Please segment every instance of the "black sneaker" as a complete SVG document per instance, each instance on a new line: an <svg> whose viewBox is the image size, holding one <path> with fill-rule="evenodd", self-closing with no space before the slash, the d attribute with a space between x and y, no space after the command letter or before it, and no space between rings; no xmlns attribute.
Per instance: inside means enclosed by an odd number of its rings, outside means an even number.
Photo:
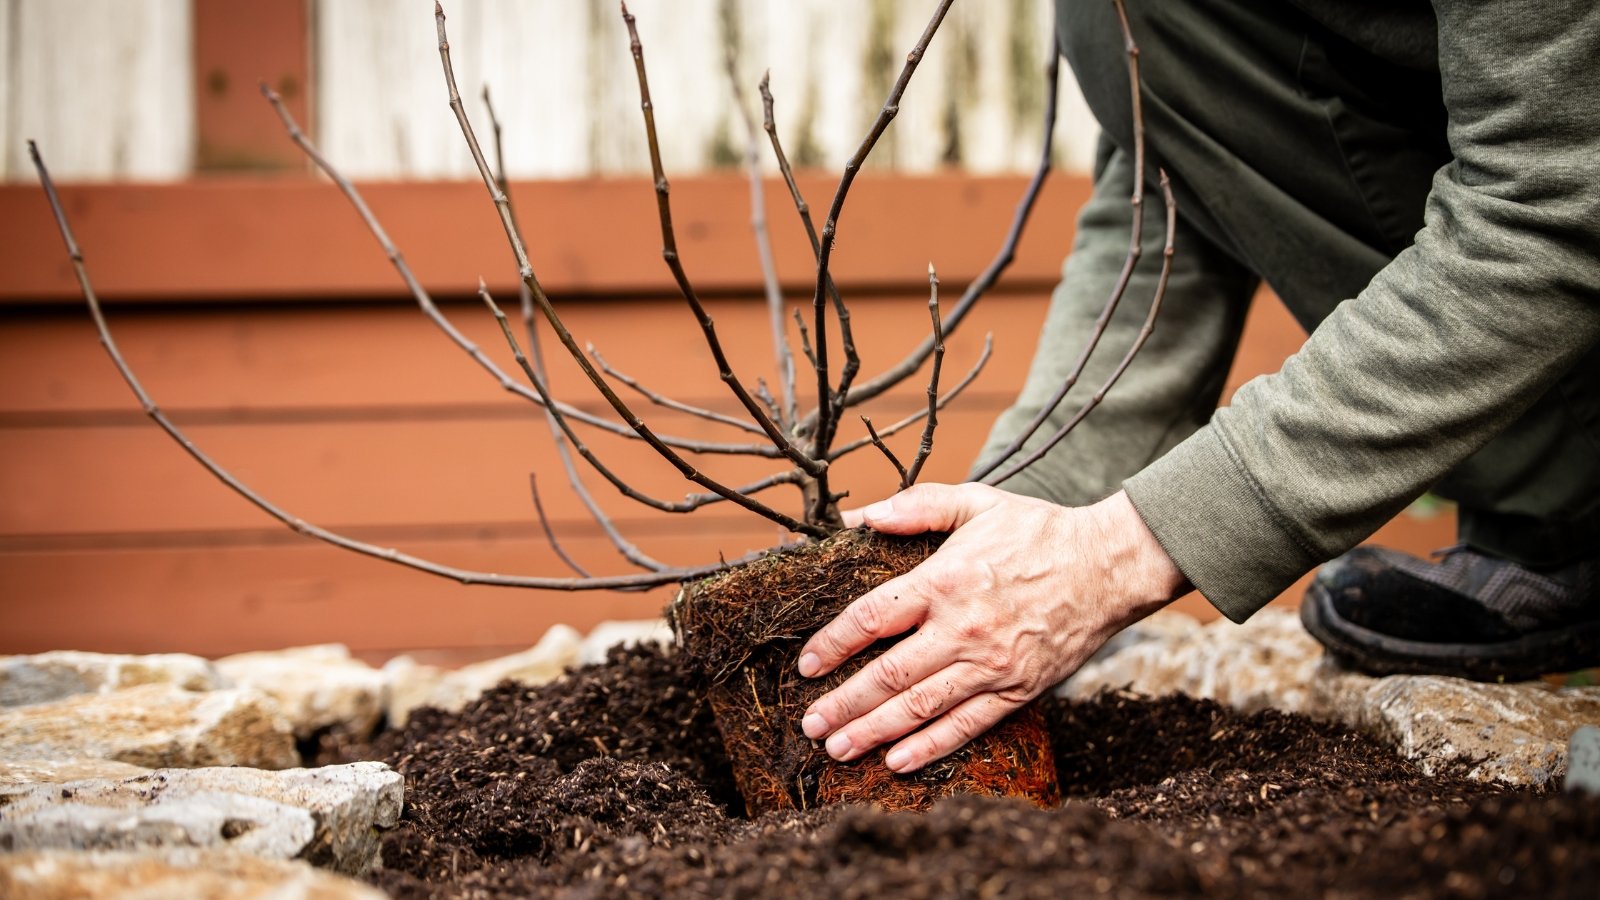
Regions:
<svg viewBox="0 0 1600 900"><path fill-rule="evenodd" d="M1513 681L1600 665L1600 557L1543 574L1460 546L1440 553L1436 563L1384 548L1360 547L1321 567L1301 606L1302 621L1309 632L1345 665L1370 674L1438 674L1484 681Z"/></svg>

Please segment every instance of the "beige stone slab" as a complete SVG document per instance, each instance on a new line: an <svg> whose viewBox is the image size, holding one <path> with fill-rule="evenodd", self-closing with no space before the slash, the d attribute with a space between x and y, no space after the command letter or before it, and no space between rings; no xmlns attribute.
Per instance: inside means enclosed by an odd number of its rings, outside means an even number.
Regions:
<svg viewBox="0 0 1600 900"><path fill-rule="evenodd" d="M103 694L82 694L53 702L0 710L0 760L43 759L56 760L107 759L150 768L237 765L271 769L291 768L300 762L291 730L272 699L257 691L237 688L194 693L171 684L147 684Z"/></svg>
<svg viewBox="0 0 1600 900"><path fill-rule="evenodd" d="M383 900L387 895L369 885L295 861L272 860L224 851L187 849L158 853L41 851L0 854L0 896L15 900L158 900L162 898L208 898L212 900Z"/></svg>
<svg viewBox="0 0 1600 900"><path fill-rule="evenodd" d="M209 690L221 686L221 680L210 662L200 657L184 654L125 655L69 651L53 651L39 654L0 657L0 708L48 702L83 693L103 693L143 684L164 683L195 691Z"/></svg>

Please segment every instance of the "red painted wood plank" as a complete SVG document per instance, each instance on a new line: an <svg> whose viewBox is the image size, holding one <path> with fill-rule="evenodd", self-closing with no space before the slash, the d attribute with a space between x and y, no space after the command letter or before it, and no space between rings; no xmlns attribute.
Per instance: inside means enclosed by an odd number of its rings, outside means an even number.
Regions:
<svg viewBox="0 0 1600 900"><path fill-rule="evenodd" d="M360 220L332 184L310 178L238 177L160 185L94 184L62 186L63 199L101 295L109 300L400 298L403 287ZM1025 179L942 174L927 176L864 176L855 187L840 226L835 272L844 287L874 289L920 282L931 259L951 283L965 282L987 265L1002 241ZM644 178L519 183L511 189L524 213L528 244L541 280L554 294L667 294L672 287L660 258L661 245L651 186ZM517 276L499 223L481 185L463 181L363 184L367 200L426 287L444 296L470 296L481 274L498 293L511 294ZM709 175L674 179L673 195L678 240L687 271L702 291L746 291L760 283L742 175ZM75 302L79 294L42 192L31 184L0 185L0 219L10 223L10 238L0 244L0 302ZM1049 181L1011 273L1011 282L1037 287L1054 281L1089 183L1079 176ZM773 201L770 216L780 272L788 288L808 296L814 270L809 245L795 216ZM801 180L810 198L830 196L833 178L810 174ZM785 197L781 183L772 183L767 196Z"/></svg>

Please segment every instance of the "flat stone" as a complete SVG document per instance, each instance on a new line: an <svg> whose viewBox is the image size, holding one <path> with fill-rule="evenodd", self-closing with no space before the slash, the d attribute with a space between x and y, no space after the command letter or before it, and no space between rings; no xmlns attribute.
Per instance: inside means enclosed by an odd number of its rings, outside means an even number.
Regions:
<svg viewBox="0 0 1600 900"><path fill-rule="evenodd" d="M102 693L144 684L170 684L187 690L204 691L221 686L221 680L211 663L200 657L182 654L128 655L65 651L55 651L33 655L0 657L0 708L48 702L83 693Z"/></svg>
<svg viewBox="0 0 1600 900"><path fill-rule="evenodd" d="M372 734L385 712L386 680L382 672L351 657L345 645L329 644L240 654L216 660L215 667L229 686L253 688L274 699L290 724L297 738L303 741L323 731L335 731L359 740Z"/></svg>
<svg viewBox="0 0 1600 900"><path fill-rule="evenodd" d="M385 893L353 879L320 870L301 862L265 859L239 853L188 848L155 852L99 851L90 852L40 851L0 854L0 896L15 900L153 900L157 898L208 898L212 900L385 900Z"/></svg>
<svg viewBox="0 0 1600 900"><path fill-rule="evenodd" d="M510 680L529 685L539 685L557 678L569 667L576 664L583 637L574 629L564 624L550 628L535 646L525 651L452 670L419 664L409 657L401 656L390 660L382 669L389 684L387 714L391 727L403 726L412 709L426 705L452 711L458 710L503 680Z"/></svg>
<svg viewBox="0 0 1600 900"><path fill-rule="evenodd" d="M273 701L258 691L233 688L194 693L172 684L158 683L126 688L107 694L81 694L53 702L0 710L0 760L50 759L54 760L97 759L118 761L148 768L240 765L272 769L289 768L300 764L292 732Z"/></svg>
<svg viewBox="0 0 1600 900"><path fill-rule="evenodd" d="M1313 689L1314 673L1323 654L1322 648L1302 627L1296 613L1275 609L1264 609L1241 626L1223 619L1201 626L1188 615L1157 622L1160 612L1146 620L1146 634L1117 651L1089 662L1057 690L1064 697L1083 699L1105 689L1126 689L1152 697L1176 693L1217 701L1250 713L1267 707L1316 715L1318 700Z"/></svg>
<svg viewBox="0 0 1600 900"><path fill-rule="evenodd" d="M49 760L45 759L21 759L0 762L0 795L5 795L6 788L39 784L56 784L72 781L107 778L118 779L147 774L151 769L112 760L92 759Z"/></svg>
<svg viewBox="0 0 1600 900"><path fill-rule="evenodd" d="M1557 784L1566 771L1569 738L1582 726L1600 724L1600 687L1558 688L1540 681L1505 684L1488 684L1437 676L1392 676L1377 678L1345 671L1329 660L1317 673L1316 690L1325 715L1375 735L1430 774L1447 764L1466 766L1469 778L1518 785Z"/></svg>
<svg viewBox="0 0 1600 900"><path fill-rule="evenodd" d="M158 770L124 779L94 779L0 790L0 850L76 849L81 850L121 850L172 847L211 847L276 859L298 859L346 873L360 873L378 864L380 830L396 825L403 800L403 778L382 763L364 762L323 768L274 771L233 767Z"/></svg>
<svg viewBox="0 0 1600 900"><path fill-rule="evenodd" d="M619 645L626 646L648 645L671 646L674 638L670 627L664 618L635 620L607 620L596 625L582 641L577 653L577 665L591 665L604 662L610 649Z"/></svg>

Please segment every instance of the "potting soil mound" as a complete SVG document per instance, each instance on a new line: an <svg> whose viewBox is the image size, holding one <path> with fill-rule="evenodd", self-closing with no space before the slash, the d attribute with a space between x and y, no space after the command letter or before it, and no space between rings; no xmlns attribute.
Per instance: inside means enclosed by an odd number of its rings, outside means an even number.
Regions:
<svg viewBox="0 0 1600 900"><path fill-rule="evenodd" d="M848 806L746 819L701 688L659 649L614 650L607 661L535 689L505 683L455 715L431 710L415 713L404 730L383 735L364 755L387 760L405 774L407 789L402 825L384 837L384 868L371 877L397 897L648 896L872 897L1104 896L1591 897L1600 878L1600 800L1479 785L1455 776L1427 777L1383 747L1335 726L1275 711L1245 716L1207 701L1106 694L1086 703L1046 703L1065 800L1052 810L1019 801L954 796L919 815Z"/></svg>

